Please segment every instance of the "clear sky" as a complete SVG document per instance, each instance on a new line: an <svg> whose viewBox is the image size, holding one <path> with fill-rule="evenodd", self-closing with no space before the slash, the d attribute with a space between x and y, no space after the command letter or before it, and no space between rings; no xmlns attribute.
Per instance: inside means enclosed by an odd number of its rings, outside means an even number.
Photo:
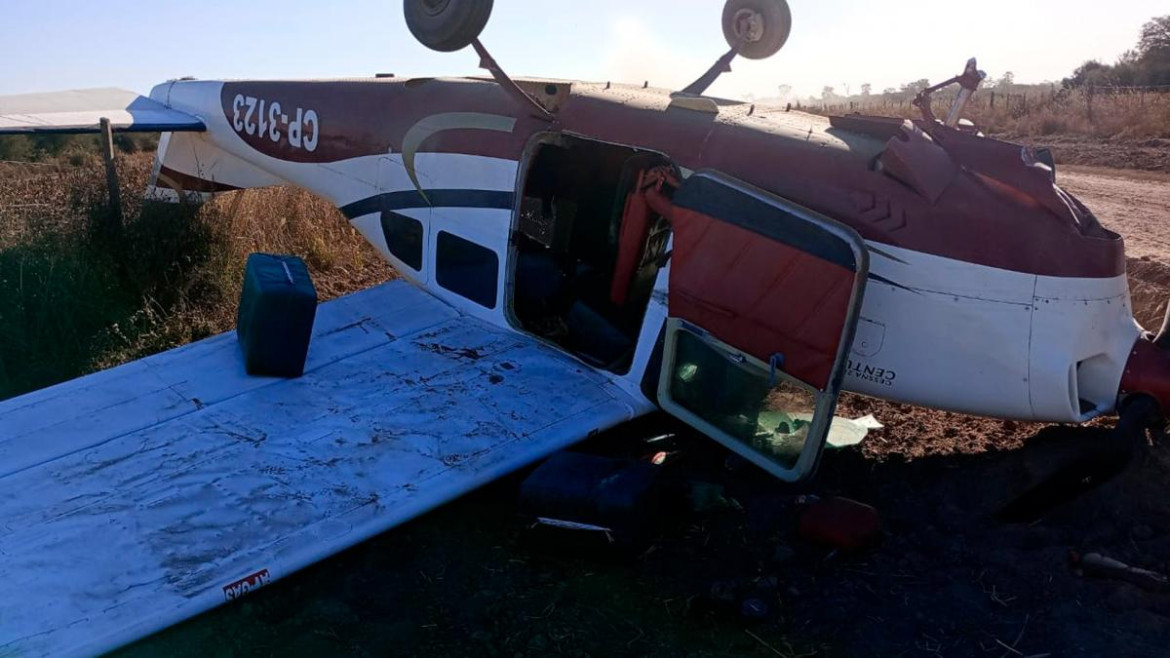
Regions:
<svg viewBox="0 0 1170 658"><path fill-rule="evenodd" d="M2 0L0 14L0 94L116 85L145 93L155 83L187 75L202 78L292 78L364 76L383 71L406 75L474 74L477 60L472 52L434 54L413 41L404 25L401 0L30 0ZM960 72L967 57L978 55L981 67L997 77L1010 69L1020 83L1060 79L1087 58L1110 62L1136 43L1141 24L1155 15L1170 13L1167 0L980 0L971 3L936 0L789 0L794 17L793 34L783 52L764 62L739 61L711 93L732 97L772 97L780 84L792 85L800 95L818 94L825 84L858 92L861 84L869 81L876 91L920 78L938 81ZM719 25L723 0L496 0L494 15L482 39L507 71L515 75L637 82L680 88L697 76L726 48Z"/></svg>

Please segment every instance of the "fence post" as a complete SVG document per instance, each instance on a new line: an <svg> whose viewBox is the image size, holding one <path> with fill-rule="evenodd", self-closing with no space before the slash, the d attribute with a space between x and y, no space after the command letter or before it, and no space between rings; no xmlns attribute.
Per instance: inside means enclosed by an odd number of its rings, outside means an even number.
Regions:
<svg viewBox="0 0 1170 658"><path fill-rule="evenodd" d="M115 161L112 124L108 118L100 118L100 125L102 133L101 146L106 168L110 215L110 228L112 233L119 231L122 225L123 219L120 194L120 190Z"/></svg>

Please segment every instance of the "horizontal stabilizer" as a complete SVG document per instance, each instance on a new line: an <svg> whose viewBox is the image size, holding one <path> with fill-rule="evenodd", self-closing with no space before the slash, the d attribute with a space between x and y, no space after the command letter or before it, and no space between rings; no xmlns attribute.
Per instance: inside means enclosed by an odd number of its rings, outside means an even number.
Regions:
<svg viewBox="0 0 1170 658"><path fill-rule="evenodd" d="M71 134L100 132L100 119L107 118L116 132L166 132L205 131L205 126L201 120L193 116L171 109L156 101L127 90L108 88L7 96L0 96L0 134L62 133Z"/></svg>

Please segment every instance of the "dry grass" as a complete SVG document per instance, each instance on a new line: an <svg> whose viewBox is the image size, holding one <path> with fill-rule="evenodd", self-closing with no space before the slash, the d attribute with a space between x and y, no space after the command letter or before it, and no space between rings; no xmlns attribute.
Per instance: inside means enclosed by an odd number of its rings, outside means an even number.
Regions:
<svg viewBox="0 0 1170 658"><path fill-rule="evenodd" d="M119 235L107 232L103 168L97 158L67 161L49 166L0 165L0 400L224 331L233 327L245 256L256 251L297 254L307 261L322 299L329 299L387 280L393 272L332 205L302 190L287 188L235 192L203 206L144 204L142 198L150 172L151 156L137 153L119 160L127 222Z"/></svg>
<svg viewBox="0 0 1170 658"><path fill-rule="evenodd" d="M1121 93L1092 93L1082 90L1060 91L1050 88L1033 88L1014 93L980 90L964 114L987 133L1032 138L1058 135L1130 140L1170 139L1170 93L1143 92ZM921 113L907 101L875 96L868 99L855 98L848 102L815 104L809 110L819 113L836 114L855 112L917 119ZM944 116L953 98L941 93L934 98L933 109L937 117Z"/></svg>

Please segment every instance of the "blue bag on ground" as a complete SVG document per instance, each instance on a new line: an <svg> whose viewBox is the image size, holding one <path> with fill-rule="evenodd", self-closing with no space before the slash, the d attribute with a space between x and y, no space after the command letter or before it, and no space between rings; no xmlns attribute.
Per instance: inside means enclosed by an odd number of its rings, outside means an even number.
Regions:
<svg viewBox="0 0 1170 658"><path fill-rule="evenodd" d="M305 263L298 257L254 253L248 257L237 320L237 333L244 355L247 372L252 375L287 377L298 377L303 374L317 307L317 294Z"/></svg>

